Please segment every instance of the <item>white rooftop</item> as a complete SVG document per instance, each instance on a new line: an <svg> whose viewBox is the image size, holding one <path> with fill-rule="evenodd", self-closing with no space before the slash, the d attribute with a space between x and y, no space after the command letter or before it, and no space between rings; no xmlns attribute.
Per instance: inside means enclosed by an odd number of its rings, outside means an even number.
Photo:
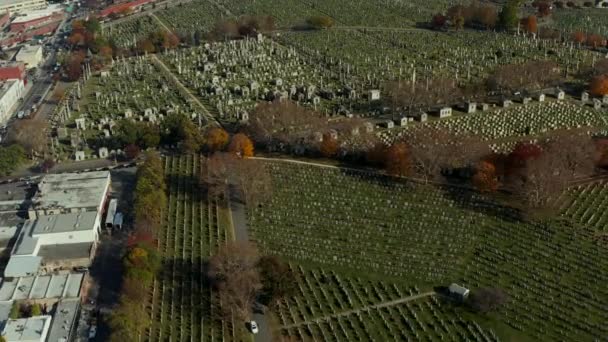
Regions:
<svg viewBox="0 0 608 342"><path fill-rule="evenodd" d="M71 298L78 298L80 295L80 291L84 275L83 273L71 273L67 274L58 274L33 276L13 278L9 280L5 279L0 287L0 303L5 302L11 302L15 300L25 300Z"/></svg>
<svg viewBox="0 0 608 342"><path fill-rule="evenodd" d="M36 10L31 10L23 12L23 14L16 17L11 23L22 23L30 21L49 16L55 13L63 11L61 4L51 4L45 8Z"/></svg>
<svg viewBox="0 0 608 342"><path fill-rule="evenodd" d="M37 273L42 261L42 257L36 256L28 255L26 256L12 256L9 261L4 271L5 277L19 277L33 275Z"/></svg>
<svg viewBox="0 0 608 342"><path fill-rule="evenodd" d="M44 176L38 185L38 191L32 200L34 210L58 208L96 208L100 206L103 200L110 181L110 175L109 171L99 171L95 172L56 174Z"/></svg>
<svg viewBox="0 0 608 342"><path fill-rule="evenodd" d="M18 319L9 319L4 328L2 334L8 342L45 342L51 322L51 316L46 315L44 316L36 316L28 318Z"/></svg>
<svg viewBox="0 0 608 342"><path fill-rule="evenodd" d="M32 231L32 236L37 236L45 234L61 233L75 231L94 230L95 222L97 216L97 212L79 212L77 213L71 213L52 215L40 215L37 219L26 221L26 224L32 224L31 233Z"/></svg>

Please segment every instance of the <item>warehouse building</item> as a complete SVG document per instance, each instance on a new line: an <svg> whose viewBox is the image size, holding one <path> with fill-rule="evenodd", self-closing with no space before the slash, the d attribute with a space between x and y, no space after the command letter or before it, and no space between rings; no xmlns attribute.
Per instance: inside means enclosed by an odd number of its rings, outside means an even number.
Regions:
<svg viewBox="0 0 608 342"><path fill-rule="evenodd" d="M18 277L33 276L39 273L51 272L58 269L82 266L89 266L99 239L100 225L100 213L96 211L83 212L48 215L38 215L36 219L26 220L13 249L10 258L4 273L4 277Z"/></svg>
<svg viewBox="0 0 608 342"><path fill-rule="evenodd" d="M30 10L34 10L43 8L47 6L46 0L0 0L0 12L6 12L8 11L12 13L19 13Z"/></svg>
<svg viewBox="0 0 608 342"><path fill-rule="evenodd" d="M48 315L44 315L42 316L34 316L29 318L13 319L9 319L6 323L2 332L2 335L7 342L43 342L47 341L47 338L51 324L52 317Z"/></svg>
<svg viewBox="0 0 608 342"><path fill-rule="evenodd" d="M37 185L38 189L32 200L32 204L27 215L30 219L34 219L39 215L51 215L56 214L93 211L97 213L102 213L103 209L110 190L111 179L109 171L97 171L93 172L56 174L45 175Z"/></svg>
<svg viewBox="0 0 608 342"><path fill-rule="evenodd" d="M21 32L53 22L57 22L63 20L64 17L61 5L51 5L43 9L31 11L28 11L22 15L16 17L10 24L10 32Z"/></svg>
<svg viewBox="0 0 608 342"><path fill-rule="evenodd" d="M21 48L15 57L15 61L22 62L25 64L26 69L30 69L35 68L39 66L43 59L43 47L39 45L26 45Z"/></svg>

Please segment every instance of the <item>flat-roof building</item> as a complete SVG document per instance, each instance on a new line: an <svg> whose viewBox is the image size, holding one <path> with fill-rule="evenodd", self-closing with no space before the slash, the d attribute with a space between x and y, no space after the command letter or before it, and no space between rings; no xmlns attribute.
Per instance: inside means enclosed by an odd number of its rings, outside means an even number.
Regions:
<svg viewBox="0 0 608 342"><path fill-rule="evenodd" d="M97 171L95 172L58 174L48 175L44 176L38 185L38 191L32 199L32 205L28 213L30 219L34 218L38 215L51 215L55 214L85 211L93 211L101 213L106 199L110 190L110 171Z"/></svg>
<svg viewBox="0 0 608 342"><path fill-rule="evenodd" d="M10 80L6 81L0 85L0 124L6 123L10 118L19 100L23 97L23 93L25 88L23 80Z"/></svg>
<svg viewBox="0 0 608 342"><path fill-rule="evenodd" d="M67 300L63 300L58 303L54 311L52 324L48 336L48 342L72 341L76 331L80 310L80 303L79 299L71 299Z"/></svg>
<svg viewBox="0 0 608 342"><path fill-rule="evenodd" d="M7 342L45 342L50 328L52 317L48 315L42 316L34 316L29 318L15 319L9 319L6 323L2 332L2 335Z"/></svg>
<svg viewBox="0 0 608 342"><path fill-rule="evenodd" d="M9 11L12 13L22 12L24 11L38 9L46 7L47 4L45 0L0 0L0 12L4 12Z"/></svg>
<svg viewBox="0 0 608 342"><path fill-rule="evenodd" d="M43 25L51 22L60 21L64 18L63 9L60 4L54 4L42 9L36 10L28 11L23 14L16 17L10 24L10 31L14 32L23 31Z"/></svg>
<svg viewBox="0 0 608 342"><path fill-rule="evenodd" d="M96 211L71 213L51 215L40 215L35 219L26 220L14 246L8 263L4 273L5 277L18 277L29 276L37 274L41 266L51 269L63 266L88 266L99 237L100 227L100 214Z"/></svg>
<svg viewBox="0 0 608 342"><path fill-rule="evenodd" d="M27 45L22 47L16 55L15 58L16 61L24 63L27 69L30 69L38 67L40 63L43 59L43 49L41 45Z"/></svg>
<svg viewBox="0 0 608 342"><path fill-rule="evenodd" d="M52 304L62 299L79 298L84 277L84 273L65 273L63 274L56 274L11 278L5 278L0 287L0 303L9 302L16 300L26 300L39 303Z"/></svg>

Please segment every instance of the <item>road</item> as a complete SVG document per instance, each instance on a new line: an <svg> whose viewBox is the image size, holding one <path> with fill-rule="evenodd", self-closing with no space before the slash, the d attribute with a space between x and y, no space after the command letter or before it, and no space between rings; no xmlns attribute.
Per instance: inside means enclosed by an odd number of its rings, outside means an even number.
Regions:
<svg viewBox="0 0 608 342"><path fill-rule="evenodd" d="M416 295L371 305L366 306L329 315L306 321L303 321L289 325L283 326L283 329L287 329L312 323L318 323L332 319L346 316L358 313L362 311L366 311L388 307L397 305L405 303L422 298L432 296L437 294L433 291L426 292Z"/></svg>
<svg viewBox="0 0 608 342"><path fill-rule="evenodd" d="M246 215L245 206L239 199L232 196L230 202L230 206L235 236L236 241L243 242L248 242L249 240L248 228ZM254 310L252 319L257 322L259 329L258 334L254 335L255 342L268 342L272 341L272 333L266 316L262 311ZM255 306L260 306L257 302Z"/></svg>
<svg viewBox="0 0 608 342"><path fill-rule="evenodd" d="M161 60L154 54L150 56L152 60L161 70L179 89L181 93L192 100L196 104L200 107L207 121L207 124L211 124L220 125L216 118L209 113L205 106L201 103L199 99L190 92L187 87L182 84L181 82Z"/></svg>

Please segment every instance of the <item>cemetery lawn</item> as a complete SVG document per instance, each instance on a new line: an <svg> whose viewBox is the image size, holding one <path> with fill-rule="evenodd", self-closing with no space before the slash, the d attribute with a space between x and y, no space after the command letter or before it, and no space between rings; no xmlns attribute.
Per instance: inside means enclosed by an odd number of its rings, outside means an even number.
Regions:
<svg viewBox="0 0 608 342"><path fill-rule="evenodd" d="M608 249L595 239L593 229L567 220L524 221L516 210L504 207L477 193L462 189L415 185L372 174L276 161L265 161L273 180L273 197L267 204L249 211L251 235L262 251L287 258L300 273L300 294L285 301L276 313L284 328L283 334L294 336L314 336L318 339L345 339L339 336L360 336L364 339L415 339L425 335L430 340L440 340L441 336L468 340L592 340L608 334L606 325L608 294L605 284L608 279ZM436 296L391 306L299 325L297 323L363 306L367 303L384 303L393 299L432 290L434 286L449 285L453 281L473 290L482 287L499 287L511 298L499 311L486 315L474 313L463 307L455 307ZM431 313L432 321L427 321L418 309ZM463 331L451 327L456 323ZM335 286L336 290L325 288Z"/></svg>
<svg viewBox="0 0 608 342"><path fill-rule="evenodd" d="M198 187L198 174L200 170L200 160L198 156L188 155L177 157L166 157L164 161L168 187L168 204L164 219L163 231L159 233L159 248L162 258L162 269L154 284L148 305L153 324L146 334L145 340L154 341L218 340L231 341L243 341L248 334L242 323L230 318L222 318L219 298L206 279L206 266L209 258L219 246L233 239L230 224L226 203L222 203L217 199L203 194Z"/></svg>

